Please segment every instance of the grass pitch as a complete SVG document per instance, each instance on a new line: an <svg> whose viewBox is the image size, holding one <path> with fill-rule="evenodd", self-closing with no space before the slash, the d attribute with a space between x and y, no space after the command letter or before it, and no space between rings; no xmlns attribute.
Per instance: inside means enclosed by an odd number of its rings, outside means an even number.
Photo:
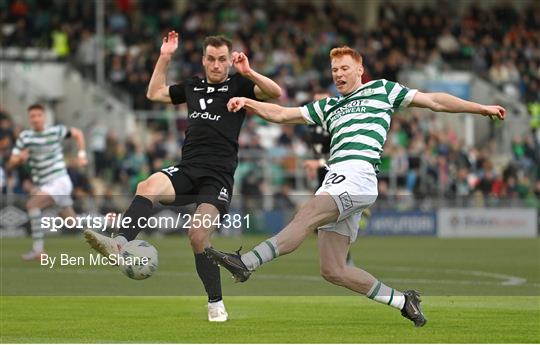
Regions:
<svg viewBox="0 0 540 345"><path fill-rule="evenodd" d="M20 254L30 246L30 239L1 239L1 262L0 341L4 343L75 343L160 342L219 343L438 343L442 342L469 343L491 342L540 343L540 239L467 239L445 240L434 238L360 238L353 247L353 255L357 265L366 269L388 284L399 289L415 288L423 293L423 306L429 322L424 328L415 328L395 310L323 281L318 274L318 255L315 238L310 238L297 252L264 266L245 284L234 284L226 272L222 272L223 289L230 320L224 324L211 324L206 321L206 304L202 286L195 273L193 255L185 237L148 238L160 252L160 267L154 276L144 281L130 280L113 267L89 266L68 266L49 268L20 260ZM87 246L79 236L46 239L46 246L50 255L65 253L75 256L88 256ZM216 238L213 243L216 248L231 250L242 244L249 248L261 241L262 237Z"/></svg>

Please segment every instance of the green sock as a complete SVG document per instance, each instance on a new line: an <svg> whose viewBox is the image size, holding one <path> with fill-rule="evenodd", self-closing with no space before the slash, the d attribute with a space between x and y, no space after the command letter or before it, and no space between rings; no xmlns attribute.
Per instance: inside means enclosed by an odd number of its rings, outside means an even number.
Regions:
<svg viewBox="0 0 540 345"><path fill-rule="evenodd" d="M273 237L269 239L262 242L250 251L242 255L241 258L242 261L246 266L249 270L253 270L265 263L274 259L279 256L279 252L277 246L277 238Z"/></svg>

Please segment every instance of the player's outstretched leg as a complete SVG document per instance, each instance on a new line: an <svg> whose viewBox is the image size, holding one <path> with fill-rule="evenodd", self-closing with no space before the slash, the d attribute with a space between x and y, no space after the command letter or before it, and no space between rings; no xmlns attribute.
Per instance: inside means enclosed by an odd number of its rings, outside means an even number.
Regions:
<svg viewBox="0 0 540 345"><path fill-rule="evenodd" d="M154 202L162 201L166 202L170 202L174 201L174 189L168 177L163 172L157 172L138 184L135 197L133 198L132 202L124 214L124 219L130 216L131 221L129 225L119 230L118 236L112 238L101 234L92 230L85 230L84 235L86 240L90 246L104 256L108 256L112 254L118 254L124 244L135 239L140 230L139 225L139 219L144 218L146 219L151 216Z"/></svg>
<svg viewBox="0 0 540 345"><path fill-rule="evenodd" d="M305 239L309 235L320 226L336 220L338 216L339 212L335 203L332 197L325 192L311 199L300 209L291 222L277 235L262 242L247 253L240 255L240 249L235 253L228 253L219 251L213 248L206 248L205 250L208 256L222 266L231 272L236 281L243 282L247 280L255 269L263 264L276 258L294 251Z"/></svg>
<svg viewBox="0 0 540 345"><path fill-rule="evenodd" d="M194 252L196 270L208 296L208 320L211 322L224 322L228 320L228 317L223 300L221 285L219 266L205 254L205 248L210 246L210 239L211 233L215 230L216 226L211 224L209 227L204 227L205 222L192 222L188 234L192 248ZM201 203L196 209L195 214L200 215L201 219L215 219L220 216L218 209L213 205L209 203Z"/></svg>
<svg viewBox="0 0 540 345"><path fill-rule="evenodd" d="M419 294L413 290L401 292L384 284L368 272L356 267L346 265L346 254L350 246L350 242L349 237L333 231L322 231L320 230L318 234L321 274L324 279L332 283L349 289L364 295L370 299L382 304L384 304L399 310L403 316L413 321L416 327L421 327L427 322L421 310L420 303ZM338 223L337 226L343 226L343 224Z"/></svg>

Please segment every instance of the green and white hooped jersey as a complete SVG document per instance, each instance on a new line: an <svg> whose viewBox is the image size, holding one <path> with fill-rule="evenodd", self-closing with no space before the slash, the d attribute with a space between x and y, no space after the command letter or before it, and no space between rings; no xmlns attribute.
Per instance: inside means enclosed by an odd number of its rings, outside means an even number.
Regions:
<svg viewBox="0 0 540 345"><path fill-rule="evenodd" d="M417 90L408 88L396 82L381 79L371 81L363 85L355 91L345 96L335 97L330 97L302 106L300 109L303 116L309 124L316 124L321 126L330 133L331 139L329 164L350 160L364 160L376 165L380 163L380 159L390 126L392 115L395 109L407 106L412 100Z"/></svg>
<svg viewBox="0 0 540 345"><path fill-rule="evenodd" d="M62 125L48 126L41 132L37 132L33 130L25 130L21 132L17 140L13 149L13 154L19 154L21 150L29 149L29 157L28 162L31 169L31 173L33 182L40 186L56 178L67 175L66 165L65 165L62 142L70 133L66 126Z"/></svg>

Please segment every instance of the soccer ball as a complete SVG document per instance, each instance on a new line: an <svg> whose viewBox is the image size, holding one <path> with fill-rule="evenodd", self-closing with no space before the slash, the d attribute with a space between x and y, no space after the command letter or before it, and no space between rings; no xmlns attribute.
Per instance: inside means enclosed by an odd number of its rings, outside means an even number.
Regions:
<svg viewBox="0 0 540 345"><path fill-rule="evenodd" d="M156 248L148 242L141 240L133 240L124 245L118 259L118 265L121 271L127 276L132 279L139 280L145 279L149 277L157 270L158 264L158 254Z"/></svg>

